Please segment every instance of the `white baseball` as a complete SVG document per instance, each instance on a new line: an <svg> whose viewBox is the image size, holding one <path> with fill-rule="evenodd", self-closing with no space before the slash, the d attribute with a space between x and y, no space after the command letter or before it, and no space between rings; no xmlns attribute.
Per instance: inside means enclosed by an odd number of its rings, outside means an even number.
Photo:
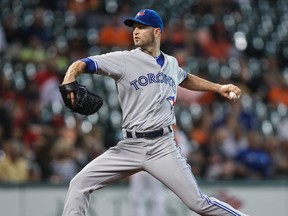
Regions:
<svg viewBox="0 0 288 216"><path fill-rule="evenodd" d="M238 96L232 91L230 91L229 94L229 98L232 99L237 99L240 97Z"/></svg>

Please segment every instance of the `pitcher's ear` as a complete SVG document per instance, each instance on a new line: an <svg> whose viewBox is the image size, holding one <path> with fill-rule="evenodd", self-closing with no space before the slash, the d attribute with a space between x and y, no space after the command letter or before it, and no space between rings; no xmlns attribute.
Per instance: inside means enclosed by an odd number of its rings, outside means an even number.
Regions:
<svg viewBox="0 0 288 216"><path fill-rule="evenodd" d="M154 34L157 35L161 35L161 29L159 28L155 28L154 30Z"/></svg>

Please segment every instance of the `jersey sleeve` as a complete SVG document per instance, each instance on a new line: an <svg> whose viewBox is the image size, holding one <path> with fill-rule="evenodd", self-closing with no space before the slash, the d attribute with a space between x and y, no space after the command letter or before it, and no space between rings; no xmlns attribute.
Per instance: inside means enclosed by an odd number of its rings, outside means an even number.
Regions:
<svg viewBox="0 0 288 216"><path fill-rule="evenodd" d="M91 73L96 73L96 74L108 76L113 78L116 80L120 79L123 75L125 70L125 64L123 55L121 51L115 51L117 52L112 52L105 54L93 56L84 59L80 59L86 63L86 71Z"/></svg>
<svg viewBox="0 0 288 216"><path fill-rule="evenodd" d="M178 75L178 79L176 80L178 80L177 85L179 85L186 79L188 75L187 71L186 71L183 69L179 67Z"/></svg>

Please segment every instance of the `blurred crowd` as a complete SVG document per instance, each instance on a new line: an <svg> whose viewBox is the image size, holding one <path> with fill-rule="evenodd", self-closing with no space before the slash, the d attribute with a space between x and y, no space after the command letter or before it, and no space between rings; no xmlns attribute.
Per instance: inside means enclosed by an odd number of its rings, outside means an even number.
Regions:
<svg viewBox="0 0 288 216"><path fill-rule="evenodd" d="M189 150L187 159L196 177L211 180L288 179L288 4L286 0L154 0L48 0L0 0L0 46L0 182L39 182L46 181L56 183L67 182L82 168L89 162L121 139L121 111L118 105L114 80L96 75L82 75L79 81L104 98L106 102L99 112L90 116L82 116L71 112L64 107L58 88L69 65L74 61L87 56L105 53L110 51L129 49L133 47L130 29L123 26L123 20L128 17L133 17L141 8L153 8L163 17L164 29L161 49L166 53L174 56L178 59L180 66L192 73L215 82L237 84L242 90L242 97L236 101L228 101L216 94L205 92L189 92L179 87L176 108L177 126L184 148Z"/></svg>

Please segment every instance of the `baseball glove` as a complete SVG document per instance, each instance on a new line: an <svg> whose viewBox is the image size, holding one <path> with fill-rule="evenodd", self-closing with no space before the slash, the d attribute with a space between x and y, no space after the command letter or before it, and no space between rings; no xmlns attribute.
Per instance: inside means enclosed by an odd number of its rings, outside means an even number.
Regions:
<svg viewBox="0 0 288 216"><path fill-rule="evenodd" d="M88 90L85 86L81 85L76 81L70 83L61 85L59 86L59 90L62 96L65 106L69 108L71 110L77 113L84 115L90 115L96 112L100 109L103 104L103 99L99 96L89 91ZM69 93L71 93L72 91L75 95L75 99L74 104L72 104L71 99Z"/></svg>

